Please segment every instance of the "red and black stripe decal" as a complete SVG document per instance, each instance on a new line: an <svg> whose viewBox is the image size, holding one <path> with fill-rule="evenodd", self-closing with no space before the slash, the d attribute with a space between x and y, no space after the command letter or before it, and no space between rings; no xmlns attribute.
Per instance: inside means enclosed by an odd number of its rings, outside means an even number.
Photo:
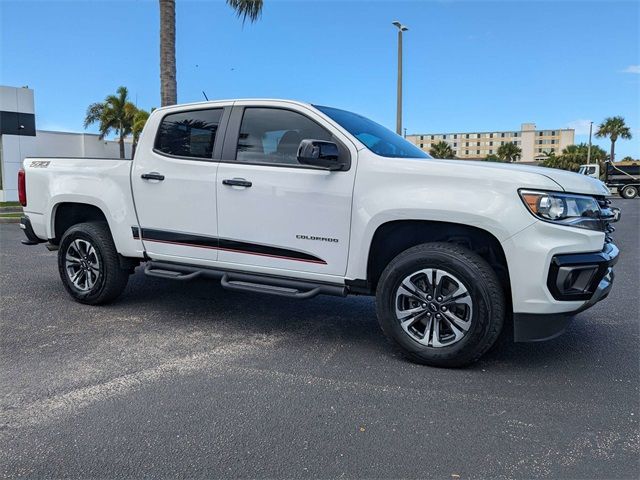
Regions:
<svg viewBox="0 0 640 480"><path fill-rule="evenodd" d="M289 260L321 264L326 264L326 262L318 257L305 252L260 244L206 236L188 233L176 232L144 228L132 227L132 231L134 239L140 239L148 241L200 248L204 248L228 251L246 254L264 256Z"/></svg>

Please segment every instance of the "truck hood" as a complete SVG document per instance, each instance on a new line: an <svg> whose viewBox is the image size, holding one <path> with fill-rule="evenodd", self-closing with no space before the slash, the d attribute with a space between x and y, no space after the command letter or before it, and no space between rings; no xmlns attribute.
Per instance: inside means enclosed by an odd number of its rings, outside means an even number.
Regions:
<svg viewBox="0 0 640 480"><path fill-rule="evenodd" d="M588 176L562 170L535 166L500 163L495 162L477 161L451 160L432 159L427 161L442 163L466 169L478 169L493 170L495 176L508 176L514 172L525 172L543 176L551 180L559 186L559 188L567 192L592 195L611 195L605 184L601 181Z"/></svg>

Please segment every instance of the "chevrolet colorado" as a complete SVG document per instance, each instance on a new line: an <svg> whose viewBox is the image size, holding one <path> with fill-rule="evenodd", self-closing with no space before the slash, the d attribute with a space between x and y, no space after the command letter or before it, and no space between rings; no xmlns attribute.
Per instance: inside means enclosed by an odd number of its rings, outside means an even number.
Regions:
<svg viewBox="0 0 640 480"><path fill-rule="evenodd" d="M512 322L515 341L541 341L562 334L572 316L608 296L619 251L609 236L620 213L609 206L607 187L597 179L558 170L483 162L433 159L410 143L369 119L343 110L285 100L240 100L199 103L161 108L152 113L142 133L134 159L27 158L19 175L19 196L26 212L21 222L27 245L48 242L47 248L58 251L58 269L64 287L75 300L87 304L102 304L118 298L134 268L144 261L146 275L180 281L203 277L218 279L224 288L241 292L261 292L302 299L320 295L375 294L378 320L384 333L412 360L435 366L462 366L476 360L494 344L505 322Z"/></svg>

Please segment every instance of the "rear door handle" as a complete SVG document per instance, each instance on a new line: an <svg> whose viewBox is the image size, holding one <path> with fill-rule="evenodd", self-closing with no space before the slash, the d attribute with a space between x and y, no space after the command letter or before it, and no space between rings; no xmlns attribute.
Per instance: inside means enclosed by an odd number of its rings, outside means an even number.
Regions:
<svg viewBox="0 0 640 480"><path fill-rule="evenodd" d="M247 179L239 178L234 178L232 179L225 179L221 182L225 185L232 186L250 187L252 186L252 182L245 180Z"/></svg>
<svg viewBox="0 0 640 480"><path fill-rule="evenodd" d="M142 173L141 178L147 180L154 180L163 181L165 178L165 176L156 172L151 172L149 173L143 174Z"/></svg>

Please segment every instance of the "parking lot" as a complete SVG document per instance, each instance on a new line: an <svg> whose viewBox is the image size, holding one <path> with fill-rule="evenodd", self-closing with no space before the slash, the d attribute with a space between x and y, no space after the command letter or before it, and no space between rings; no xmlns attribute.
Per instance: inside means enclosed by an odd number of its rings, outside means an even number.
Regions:
<svg viewBox="0 0 640 480"><path fill-rule="evenodd" d="M377 324L372 297L319 297L306 301L224 291L216 282L199 281L184 283L148 278L138 269L121 299L110 306L90 307L72 302L58 278L55 252L19 244L22 234L17 225L0 225L0 291L1 295L0 368L0 474L5 477L292 477L583 478L637 478L640 472L639 393L640 201L614 201L624 214L613 237L622 251L613 292L608 299L578 316L566 334L552 341L538 344L514 344L505 338L475 366L459 370L436 369L408 363L386 342Z"/></svg>

